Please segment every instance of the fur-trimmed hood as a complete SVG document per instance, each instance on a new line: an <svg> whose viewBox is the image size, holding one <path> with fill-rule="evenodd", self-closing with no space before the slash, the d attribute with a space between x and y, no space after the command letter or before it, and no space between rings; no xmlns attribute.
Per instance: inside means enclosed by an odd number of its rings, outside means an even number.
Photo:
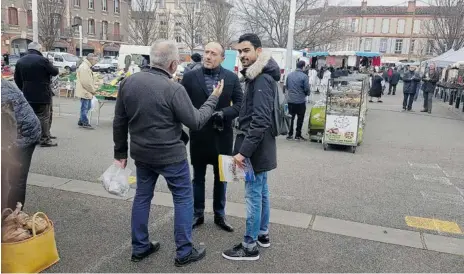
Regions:
<svg viewBox="0 0 464 274"><path fill-rule="evenodd" d="M254 80L258 76L263 73L269 74L275 81L279 81L281 76L280 71L279 65L277 63L272 57L270 52L262 52L258 57L254 64L247 68L242 70L241 73L242 78L245 78L249 80Z"/></svg>

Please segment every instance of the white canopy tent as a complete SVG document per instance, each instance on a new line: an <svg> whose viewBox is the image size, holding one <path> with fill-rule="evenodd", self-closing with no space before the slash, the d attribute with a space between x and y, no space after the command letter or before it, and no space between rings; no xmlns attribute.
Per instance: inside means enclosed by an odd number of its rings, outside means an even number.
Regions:
<svg viewBox="0 0 464 274"><path fill-rule="evenodd" d="M429 64L433 62L434 63L439 67L446 67L455 63L459 61L464 61L464 48L458 49L460 50L455 51L452 49L439 56L433 58L426 61Z"/></svg>

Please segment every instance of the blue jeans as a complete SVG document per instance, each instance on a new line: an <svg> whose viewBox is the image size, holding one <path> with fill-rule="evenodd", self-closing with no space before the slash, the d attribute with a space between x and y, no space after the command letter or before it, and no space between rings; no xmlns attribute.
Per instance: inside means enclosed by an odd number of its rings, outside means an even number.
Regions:
<svg viewBox="0 0 464 274"><path fill-rule="evenodd" d="M161 166L157 166L135 161L136 169L137 187L133 203L131 224L132 228L132 244L133 254L139 254L145 252L150 248L150 244L148 230L148 223L151 201L154 195L155 185L160 174L164 177L173 196L174 206L174 232L176 247L176 257L180 259L189 255L192 251L193 197L192 184L190 178L190 171L188 161L185 160L179 163Z"/></svg>
<svg viewBox="0 0 464 274"><path fill-rule="evenodd" d="M245 182L245 194L247 211L246 228L243 245L246 247L253 247L256 243L258 235L265 235L269 233L270 204L268 183L267 182L267 172L264 172L255 174L255 181L249 181Z"/></svg>
<svg viewBox="0 0 464 274"><path fill-rule="evenodd" d="M79 122L80 122L85 125L89 124L89 121L87 115L91 108L91 99L87 99L81 98L81 102L80 117Z"/></svg>

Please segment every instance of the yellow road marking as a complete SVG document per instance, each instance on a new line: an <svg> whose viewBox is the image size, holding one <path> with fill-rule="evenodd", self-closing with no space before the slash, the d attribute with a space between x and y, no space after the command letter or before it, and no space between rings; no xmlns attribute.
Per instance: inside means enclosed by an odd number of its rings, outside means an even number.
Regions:
<svg viewBox="0 0 464 274"><path fill-rule="evenodd" d="M129 176L129 184L135 184L136 182L136 177L134 176Z"/></svg>
<svg viewBox="0 0 464 274"><path fill-rule="evenodd" d="M458 224L454 222L445 221L436 219L425 218L410 216L406 216L405 219L407 225L411 227L437 231L442 232L458 234L462 234L462 232Z"/></svg>

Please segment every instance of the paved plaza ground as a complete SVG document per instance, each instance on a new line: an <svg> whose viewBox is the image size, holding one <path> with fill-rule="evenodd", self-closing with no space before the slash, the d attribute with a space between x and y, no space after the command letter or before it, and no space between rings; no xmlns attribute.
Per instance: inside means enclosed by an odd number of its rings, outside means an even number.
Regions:
<svg viewBox="0 0 464 274"><path fill-rule="evenodd" d="M228 184L226 213L230 222L237 230L233 233L223 232L215 227L211 215L207 215L206 224L194 231L194 242L207 245L207 256L205 260L182 269L174 268L173 213L169 191L163 178L157 184L150 224L151 237L162 242L161 252L138 264L130 263L130 216L132 192L126 200L118 199L104 192L97 179L113 161L112 120L115 102L108 102L101 108L100 123L92 132L77 127L79 102L74 99L55 100L55 115L51 132L58 137L59 146L55 148L37 148L34 154L26 202L27 211L41 210L47 212L56 225L56 235L61 261L47 271L54 272L460 272L464 270L464 114L442 102L434 101L433 114L419 113L422 97L414 105L414 113L401 112L402 94L384 97L384 103L370 103L363 143L354 154L340 149L323 150L321 143L289 141L282 137L278 139L278 168L269 174L272 213L271 224L272 248L262 251L261 259L256 262L231 262L221 258L221 252L241 240L244 230L244 189L242 184ZM207 199L212 197L212 169L207 175ZM128 166L135 172L135 167L131 159ZM208 200L209 212L213 202Z"/></svg>

